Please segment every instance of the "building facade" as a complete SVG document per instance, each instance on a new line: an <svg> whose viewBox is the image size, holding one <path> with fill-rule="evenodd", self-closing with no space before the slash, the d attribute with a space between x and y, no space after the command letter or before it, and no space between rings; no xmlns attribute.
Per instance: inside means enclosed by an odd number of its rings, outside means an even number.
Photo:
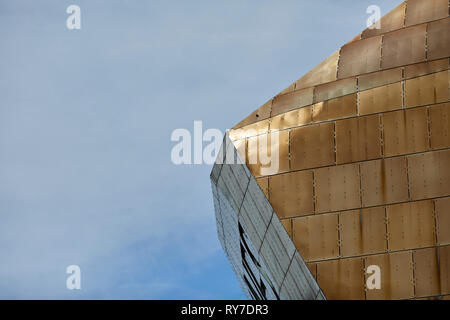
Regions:
<svg viewBox="0 0 450 320"><path fill-rule="evenodd" d="M368 28L338 50L316 67L258 109L232 129L226 137L223 147L224 153L236 151L232 162L227 163L225 154L220 155L211 175L219 238L241 284L250 299L450 299L450 90L449 86L450 24L448 0L408 0L380 19L380 28ZM380 271L380 289L368 288L369 266L377 266ZM277 166L273 166L264 161L264 152L276 157ZM248 259L253 265L244 265ZM251 197L251 205L245 201Z"/></svg>

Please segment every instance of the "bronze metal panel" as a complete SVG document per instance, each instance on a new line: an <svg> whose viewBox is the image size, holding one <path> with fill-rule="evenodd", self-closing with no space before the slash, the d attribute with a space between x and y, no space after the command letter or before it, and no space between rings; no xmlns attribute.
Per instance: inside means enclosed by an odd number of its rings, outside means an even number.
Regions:
<svg viewBox="0 0 450 320"><path fill-rule="evenodd" d="M391 33L385 34L383 40L382 61L381 63L382 69L385 69L421 62L426 59L426 24L421 25L398 30Z"/></svg>
<svg viewBox="0 0 450 320"><path fill-rule="evenodd" d="M386 113L382 115L383 129L383 136L384 156L390 156L426 151L429 150L428 133L427 108L423 107L420 108Z"/></svg>
<svg viewBox="0 0 450 320"><path fill-rule="evenodd" d="M267 157L271 160L272 152L272 141L271 143L272 134L253 137L248 138L247 147L247 159L248 167L255 178L268 175L289 171L289 131L281 131L278 135L278 141L274 141L273 148L278 148L278 158L273 161L278 160L278 166L271 162L269 163L263 163L265 152L267 150ZM275 134L274 138L276 138Z"/></svg>
<svg viewBox="0 0 450 320"><path fill-rule="evenodd" d="M351 43L344 45L341 49L339 62L338 75L340 79L371 72L379 70L380 66L382 37L380 36L376 36L367 39L355 41Z"/></svg>
<svg viewBox="0 0 450 320"><path fill-rule="evenodd" d="M437 242L441 245L450 244L450 198L444 198L435 200L435 205L437 229Z"/></svg>
<svg viewBox="0 0 450 320"><path fill-rule="evenodd" d="M313 106L313 121L316 122L321 121L332 120L351 116L356 115L357 111L357 98L356 94L352 94L318 103Z"/></svg>
<svg viewBox="0 0 450 320"><path fill-rule="evenodd" d="M337 121L336 124L336 150L337 162L338 164L373 159L381 157L381 135L378 115L361 117Z"/></svg>
<svg viewBox="0 0 450 320"><path fill-rule="evenodd" d="M408 167L411 199L416 200L434 197L450 195L450 150L446 150L444 151L438 151L422 154L408 156Z"/></svg>
<svg viewBox="0 0 450 320"><path fill-rule="evenodd" d="M317 66L302 77L296 81L296 90L306 88L325 83L331 82L336 80L337 67L339 56L339 49L331 55Z"/></svg>
<svg viewBox="0 0 450 320"><path fill-rule="evenodd" d="M269 178L267 177L263 177L256 180L259 186L264 193L267 199L269 199Z"/></svg>
<svg viewBox="0 0 450 320"><path fill-rule="evenodd" d="M317 169L316 168L314 175L315 181L316 203L316 212L318 213L331 211L346 210L360 207L359 172L358 164L349 164Z"/></svg>
<svg viewBox="0 0 450 320"><path fill-rule="evenodd" d="M378 253L383 252L387 250L386 235L385 212L384 207L375 207L377 208L372 208L348 211L340 213L340 227L341 255L344 257Z"/></svg>
<svg viewBox="0 0 450 320"><path fill-rule="evenodd" d="M270 124L270 131L276 131L286 129L311 123L312 113L312 106L307 106L309 107L304 107L285 113L279 115L272 118Z"/></svg>
<svg viewBox="0 0 450 320"><path fill-rule="evenodd" d="M317 280L319 285L327 299L333 300L334 299L345 300L349 299L354 300L362 300L365 298L364 291L364 270L362 258L349 258L345 259L320 262L317 265Z"/></svg>
<svg viewBox="0 0 450 320"><path fill-rule="evenodd" d="M408 80L405 81L405 107L412 107L445 102L449 100L449 71L444 71L442 72L436 73Z"/></svg>
<svg viewBox="0 0 450 320"><path fill-rule="evenodd" d="M450 103L446 103L439 105L433 106L429 108L430 123L431 143L431 148L433 149L450 148Z"/></svg>
<svg viewBox="0 0 450 320"><path fill-rule="evenodd" d="M293 170L297 170L334 164L334 123L324 123L293 129L291 132L290 142L291 164Z"/></svg>
<svg viewBox="0 0 450 320"><path fill-rule="evenodd" d="M323 259L338 257L339 253L338 238L338 217L336 213L329 214L314 215L296 218L293 219L293 233L294 243L297 249L306 262Z"/></svg>
<svg viewBox="0 0 450 320"><path fill-rule="evenodd" d="M281 95L292 92L295 90L295 84L296 86L295 82L294 82L285 89L280 92L279 95Z"/></svg>
<svg viewBox="0 0 450 320"><path fill-rule="evenodd" d="M246 139L240 139L242 140L237 140L233 141L233 145L235 146L237 152L241 158L244 162L245 164L246 156Z"/></svg>
<svg viewBox="0 0 450 320"><path fill-rule="evenodd" d="M287 218L289 219L284 219L280 220L288 235L290 239L293 239L292 230L292 219Z"/></svg>
<svg viewBox="0 0 450 320"><path fill-rule="evenodd" d="M312 263L307 263L307 266L309 270L313 276L316 280L317 282L317 263L311 262Z"/></svg>
<svg viewBox="0 0 450 320"><path fill-rule="evenodd" d="M368 28L363 31L361 36L363 39L371 37L382 34L402 28L404 24L405 13L406 3L404 2L385 15L380 19L380 29L370 29Z"/></svg>
<svg viewBox="0 0 450 320"><path fill-rule="evenodd" d="M391 84L385 86L379 87L364 91L358 93L359 104L358 107L360 115L363 115L393 110L402 108L402 86L400 82Z"/></svg>
<svg viewBox="0 0 450 320"><path fill-rule="evenodd" d="M450 56L450 20L448 17L447 19L433 22L428 25L427 36L428 36L427 49L427 55L429 60L439 59Z"/></svg>
<svg viewBox="0 0 450 320"><path fill-rule="evenodd" d="M399 202L408 200L408 190L406 166L406 161L405 157L399 157L393 158L365 162L360 164L361 168L361 181L362 203L363 207Z"/></svg>
<svg viewBox="0 0 450 320"><path fill-rule="evenodd" d="M313 175L312 171L298 171L269 177L270 193L270 201L274 210L280 219L314 213L313 184Z"/></svg>
<svg viewBox="0 0 450 320"><path fill-rule="evenodd" d="M440 19L448 17L449 7L448 0L407 0L407 6L405 24L407 27L413 25Z"/></svg>
<svg viewBox="0 0 450 320"><path fill-rule="evenodd" d="M436 295L440 294L439 264L438 260L439 248L427 248L425 249L415 250L413 254L414 264L415 287L416 297L420 297Z"/></svg>
<svg viewBox="0 0 450 320"><path fill-rule="evenodd" d="M435 245L434 208L433 203L430 199L425 201L404 203L402 204L391 205L386 208L388 223L388 229L389 249L392 251L425 247Z"/></svg>
<svg viewBox="0 0 450 320"><path fill-rule="evenodd" d="M230 130L230 138L231 140L242 139L266 133L268 132L269 124L269 119L261 121L239 128Z"/></svg>
<svg viewBox="0 0 450 320"><path fill-rule="evenodd" d="M408 299L414 297L413 271L412 256L411 252L397 252L394 253L370 256L365 258L365 266L366 268L371 265L376 265L380 267L381 271L381 290L366 290L366 296L368 300L393 299Z"/></svg>
<svg viewBox="0 0 450 320"><path fill-rule="evenodd" d="M236 129L253 123L259 121L264 120L270 117L271 110L272 104L272 99L271 99L239 123L232 128Z"/></svg>
<svg viewBox="0 0 450 320"><path fill-rule="evenodd" d="M344 79L321 85L315 87L314 96L314 103L320 102L328 100L350 94L355 93L357 89L356 77L352 78Z"/></svg>
<svg viewBox="0 0 450 320"><path fill-rule="evenodd" d="M405 67L405 79L409 79L417 77L426 75L437 72L447 70L449 69L449 59L447 58L448 59L444 59L427 62L410 65Z"/></svg>
<svg viewBox="0 0 450 320"><path fill-rule="evenodd" d="M313 104L313 88L309 88L307 89L297 90L293 92L282 95L276 96L273 101L272 110L272 116L278 115L282 113L309 105Z"/></svg>
<svg viewBox="0 0 450 320"><path fill-rule="evenodd" d="M441 284L440 282L441 288L441 294L450 294L450 246L444 246L439 248L440 268L440 276Z"/></svg>
<svg viewBox="0 0 450 320"><path fill-rule="evenodd" d="M361 91L370 89L398 82L402 81L402 68L394 68L396 69L391 69L372 73L364 75L358 76L358 90Z"/></svg>

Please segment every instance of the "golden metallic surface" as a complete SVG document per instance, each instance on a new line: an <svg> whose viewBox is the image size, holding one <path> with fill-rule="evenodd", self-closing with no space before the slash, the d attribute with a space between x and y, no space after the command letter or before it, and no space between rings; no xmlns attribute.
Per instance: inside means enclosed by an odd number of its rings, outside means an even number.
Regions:
<svg viewBox="0 0 450 320"><path fill-rule="evenodd" d="M431 144L431 149L435 149L450 148L450 103L445 103L429 107L430 134Z"/></svg>
<svg viewBox="0 0 450 320"><path fill-rule="evenodd" d="M252 130L260 134L280 132L280 169L262 172L262 163L248 165L266 194L288 233L329 299L421 299L450 298L450 55L449 2L445 0L408 0L381 19L381 29L366 29L297 81L240 123L242 129L231 132L240 153L247 152L247 158L258 153L257 137L249 137ZM380 265L382 284L381 290L363 290L368 275L363 271L370 265Z"/></svg>
<svg viewBox="0 0 450 320"><path fill-rule="evenodd" d="M267 133L269 128L269 119L261 121L236 129L232 129L229 134L231 140L238 140L258 135Z"/></svg>
<svg viewBox="0 0 450 320"><path fill-rule="evenodd" d="M381 270L381 290L367 290L366 294L368 300L391 299L409 299L414 297L414 286L412 253L408 251L369 256L365 257L365 266L374 265L379 266Z"/></svg>
<svg viewBox="0 0 450 320"><path fill-rule="evenodd" d="M362 206L365 207L392 203L406 201L408 200L408 186L406 162L406 157L397 157L395 158L390 158L365 162L361 163L361 188Z"/></svg>
<svg viewBox="0 0 450 320"><path fill-rule="evenodd" d="M397 7L387 14L380 19L380 29L374 28L372 29L368 28L363 31L361 37L363 39L375 36L399 29L404 26L404 21L405 15L406 3L402 3Z"/></svg>
<svg viewBox="0 0 450 320"><path fill-rule="evenodd" d="M269 178L267 177L263 177L256 180L259 186L264 193L267 199L269 199Z"/></svg>
<svg viewBox="0 0 450 320"><path fill-rule="evenodd" d="M356 115L357 111L357 94L352 94L318 103L313 106L313 122L317 122L322 121L338 119Z"/></svg>
<svg viewBox="0 0 450 320"><path fill-rule="evenodd" d="M240 139L242 140L237 140L233 142L239 155L243 161L245 161L246 151L246 139Z"/></svg>
<svg viewBox="0 0 450 320"><path fill-rule="evenodd" d="M301 108L275 116L271 118L270 127L271 132L291 128L298 126L305 125L311 123L312 113L312 106L311 106Z"/></svg>
<svg viewBox="0 0 450 320"><path fill-rule="evenodd" d="M290 139L290 144L291 166L292 170L297 170L334 164L335 160L334 155L334 123L325 123L292 129Z"/></svg>
<svg viewBox="0 0 450 320"><path fill-rule="evenodd" d="M341 254L344 257L381 253L387 250L386 235L385 212L384 207L376 207L372 208L362 209L342 212L339 214L340 226Z"/></svg>
<svg viewBox="0 0 450 320"><path fill-rule="evenodd" d="M402 68L396 68L394 69L390 69L382 71L362 75L358 77L358 87L359 91L362 91L398 82L402 81Z"/></svg>
<svg viewBox="0 0 450 320"><path fill-rule="evenodd" d="M440 287L439 262L438 263L439 255L439 250L436 248L427 248L413 251L414 265L415 286L416 296L421 297L437 295L441 293Z"/></svg>
<svg viewBox="0 0 450 320"><path fill-rule="evenodd" d="M405 107L412 107L432 104L444 102L448 101L450 97L449 90L449 70L436 73L408 80L405 81Z"/></svg>
<svg viewBox="0 0 450 320"><path fill-rule="evenodd" d="M314 96L314 103L320 102L328 100L350 94L355 93L357 89L357 81L356 77L352 78L344 79L333 82L315 87Z"/></svg>
<svg viewBox="0 0 450 320"><path fill-rule="evenodd" d="M362 40L356 41L346 45L341 48L338 71L338 77L340 79L371 72L379 70L380 66L382 36L377 36Z"/></svg>
<svg viewBox="0 0 450 320"><path fill-rule="evenodd" d="M349 164L347 165L343 165L316 169L314 170L316 198L316 213L352 209L360 207L359 168L358 164Z"/></svg>
<svg viewBox="0 0 450 320"><path fill-rule="evenodd" d="M390 68L421 62L426 59L426 34L427 24L422 24L424 25L415 26L385 34L383 40L383 45L381 65L382 69Z"/></svg>
<svg viewBox="0 0 450 320"><path fill-rule="evenodd" d="M435 236L434 232L435 228L434 221L434 205L432 199L423 201L411 202L387 206L386 211L388 220L389 248L392 251L426 247L435 245Z"/></svg>
<svg viewBox="0 0 450 320"><path fill-rule="evenodd" d="M364 299L364 275L363 258L349 258L347 259L326 261L317 263L317 280L327 299Z"/></svg>
<svg viewBox="0 0 450 320"><path fill-rule="evenodd" d="M450 195L450 150L446 150L414 155L408 156L408 163L409 181L411 197L412 200L416 200Z"/></svg>
<svg viewBox="0 0 450 320"><path fill-rule="evenodd" d="M419 108L403 110L382 114L383 132L384 156L390 156L421 152L429 150L428 132L427 111L426 107Z"/></svg>
<svg viewBox="0 0 450 320"><path fill-rule="evenodd" d="M448 18L443 20L432 22L428 25L427 36L428 38L427 43L427 47L428 51L427 56L429 60L439 59L441 58L450 56L450 18Z"/></svg>
<svg viewBox="0 0 450 320"><path fill-rule="evenodd" d="M316 67L302 77L296 81L296 90L315 86L321 84L330 82L336 80L337 66L339 55L339 49L329 57L322 62Z"/></svg>
<svg viewBox="0 0 450 320"><path fill-rule="evenodd" d="M437 242L441 245L450 244L450 228L445 226L450 226L450 197L437 199L435 201L436 220L438 226L437 231Z"/></svg>
<svg viewBox="0 0 450 320"><path fill-rule="evenodd" d="M342 120L336 122L336 155L338 164L374 159L381 157L381 136L379 116L378 115L369 116Z"/></svg>
<svg viewBox="0 0 450 320"><path fill-rule="evenodd" d="M334 213L330 214L305 216L306 217L293 218L293 237L294 243L302 257L306 262L323 259L338 257L339 253L338 240L338 215Z"/></svg>
<svg viewBox="0 0 450 320"><path fill-rule="evenodd" d="M282 174L269 177L270 193L270 200L273 208L281 219L291 217L299 216L314 213L313 188L313 175L312 171L299 171L297 172L291 172L286 174Z"/></svg>
<svg viewBox="0 0 450 320"><path fill-rule="evenodd" d="M396 83L364 91L358 93L358 97L359 103L358 107L360 115L364 115L369 114L387 111L394 110L402 108L402 84L399 82Z"/></svg>
<svg viewBox="0 0 450 320"><path fill-rule="evenodd" d="M317 263L311 262L306 264L308 265L307 266L313 276L316 280L317 282Z"/></svg>
<svg viewBox="0 0 450 320"><path fill-rule="evenodd" d="M413 25L440 19L448 17L449 8L449 4L447 0L407 0L407 6L405 23L407 27Z"/></svg>
<svg viewBox="0 0 450 320"><path fill-rule="evenodd" d="M428 62L405 66L405 79L409 79L422 76L441 71L448 70L449 68L449 59L448 58L444 59L436 60Z"/></svg>
<svg viewBox="0 0 450 320"><path fill-rule="evenodd" d="M278 96L274 97L272 108L272 116L273 116L295 109L303 107L309 105L313 103L313 88L309 88L307 89L297 90L293 92Z"/></svg>

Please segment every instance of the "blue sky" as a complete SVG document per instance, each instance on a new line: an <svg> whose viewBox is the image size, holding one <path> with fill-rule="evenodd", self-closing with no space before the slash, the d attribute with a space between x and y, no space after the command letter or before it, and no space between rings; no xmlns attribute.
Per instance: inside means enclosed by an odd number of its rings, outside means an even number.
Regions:
<svg viewBox="0 0 450 320"><path fill-rule="evenodd" d="M204 128L217 128L224 132L312 68L363 29L367 20L366 8L373 4L379 5L384 15L402 1L329 0L311 1L294 0L276 1L140 1L60 0L46 1L0 0L0 298L115 299L244 299L241 291L217 239L209 176L211 165L173 165L169 155L175 143L170 141L171 132L179 127L193 131L193 120L202 120ZM82 272L82 290L66 290L66 266L78 264ZM72 4L80 5L82 30L66 29L66 8Z"/></svg>

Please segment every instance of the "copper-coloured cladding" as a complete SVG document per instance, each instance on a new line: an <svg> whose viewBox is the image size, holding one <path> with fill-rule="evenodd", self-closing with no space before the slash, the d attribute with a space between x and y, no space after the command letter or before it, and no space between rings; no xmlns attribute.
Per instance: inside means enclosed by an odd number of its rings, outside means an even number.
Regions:
<svg viewBox="0 0 450 320"><path fill-rule="evenodd" d="M422 297L426 296L439 295L441 290L440 289L439 260L438 262L439 249L434 247L432 248L421 249L413 251L414 263L415 289L416 293L416 297Z"/></svg>
<svg viewBox="0 0 450 320"><path fill-rule="evenodd" d="M448 58L444 59L427 62L411 65L405 67L405 78L408 79L426 75L437 72L447 70L449 69L449 59Z"/></svg>
<svg viewBox="0 0 450 320"><path fill-rule="evenodd" d="M247 143L247 160L248 166L252 174L256 177L265 176L285 172L289 170L289 131L282 131L278 133L261 135L257 137L249 137Z"/></svg>
<svg viewBox="0 0 450 320"><path fill-rule="evenodd" d="M291 128L308 124L311 122L312 112L312 106L307 106L309 107L305 107L281 114L272 118L271 117L270 128L271 132Z"/></svg>
<svg viewBox="0 0 450 320"><path fill-rule="evenodd" d="M439 248L440 265L441 285L441 293L444 294L450 294L450 246L444 246Z"/></svg>
<svg viewBox="0 0 450 320"><path fill-rule="evenodd" d="M363 115L388 111L402 108L402 86L401 82L397 82L392 84L363 91L358 93L358 98L359 102L358 107L360 115Z"/></svg>
<svg viewBox="0 0 450 320"><path fill-rule="evenodd" d="M363 259L359 257L360 258L350 258L319 262L317 265L317 280L320 287L323 291L327 299L334 300L336 299L341 300L362 300L365 298L364 291L364 272Z"/></svg>
<svg viewBox="0 0 450 320"><path fill-rule="evenodd" d="M311 105L313 101L313 88L309 88L307 89L297 90L293 92L282 95L276 96L273 101L272 112L272 116L278 115L285 112L298 108L300 108L304 106Z"/></svg>
<svg viewBox="0 0 450 320"><path fill-rule="evenodd" d="M392 31L397 30L403 27L405 14L406 2L404 2L385 15L380 19L380 29L374 28L370 29L369 27L362 32L361 37L363 39L386 33Z"/></svg>
<svg viewBox="0 0 450 320"><path fill-rule="evenodd" d="M297 128L291 131L290 144L291 164L292 170L297 170L317 167L334 164L334 123L323 123L325 124L320 124Z"/></svg>
<svg viewBox="0 0 450 320"><path fill-rule="evenodd" d="M379 266L381 273L381 289L375 290L367 290L366 297L368 300L389 299L406 299L414 297L413 265L412 257L412 253L408 251L409 252L398 252L386 254L369 256L365 257L365 268L372 265Z"/></svg>
<svg viewBox="0 0 450 320"><path fill-rule="evenodd" d="M450 244L450 199L448 196L447 198L435 199L435 203L437 230L437 242L441 245L446 244Z"/></svg>
<svg viewBox="0 0 450 320"><path fill-rule="evenodd" d="M314 170L316 205L316 212L319 213L333 211L345 210L357 208L361 207L360 198L360 185L359 168L358 164L349 164L347 165L342 165L317 169Z"/></svg>
<svg viewBox="0 0 450 320"><path fill-rule="evenodd" d="M313 121L316 122L321 121L332 120L352 116L357 114L357 94L352 94L318 103L313 106Z"/></svg>
<svg viewBox="0 0 450 320"><path fill-rule="evenodd" d="M398 82L402 81L402 68L394 68L396 69L391 69L359 76L358 79L358 90L361 91Z"/></svg>
<svg viewBox="0 0 450 320"><path fill-rule="evenodd" d="M306 88L325 83L331 82L336 80L336 75L337 67L339 56L339 49L331 55L317 66L302 77L296 81L296 90Z"/></svg>
<svg viewBox="0 0 450 320"><path fill-rule="evenodd" d="M405 24L407 27L413 25L440 19L447 17L449 12L449 4L448 0L407 0L407 6Z"/></svg>
<svg viewBox="0 0 450 320"><path fill-rule="evenodd" d="M249 137L258 135L263 134L268 132L269 124L269 119L261 121L236 129L231 129L229 132L230 139L233 141L236 140L244 139Z"/></svg>
<svg viewBox="0 0 450 320"><path fill-rule="evenodd" d="M311 262L306 264L308 265L307 266L309 270L315 279L317 280L317 263Z"/></svg>
<svg viewBox="0 0 450 320"><path fill-rule="evenodd" d="M438 103L449 101L450 96L449 85L449 79L450 71L443 71L440 72L421 77L416 78L405 81L405 107L413 107Z"/></svg>
<svg viewBox="0 0 450 320"><path fill-rule="evenodd" d="M336 155L338 164L374 159L380 157L381 157L381 134L379 117L377 114L372 116L361 117L342 120L336 122Z"/></svg>
<svg viewBox="0 0 450 320"><path fill-rule="evenodd" d="M387 249L386 236L385 211L383 207L371 208L341 212L339 219L341 228L340 232L341 248L341 255L344 257L366 254L371 254L384 252Z"/></svg>
<svg viewBox="0 0 450 320"><path fill-rule="evenodd" d="M382 60L381 65L383 69L391 68L424 61L426 58L426 30L427 24L416 26L403 29L384 35L383 40Z"/></svg>
<svg viewBox="0 0 450 320"><path fill-rule="evenodd" d="M362 203L363 207L366 207L391 203L404 201L408 201L408 186L406 166L406 161L405 157L399 157L386 159L370 161L361 163L361 181Z"/></svg>
<svg viewBox="0 0 450 320"><path fill-rule="evenodd" d="M357 89L356 77L352 78L344 79L325 84L315 87L314 94L314 103L320 102L331 99L343 96L349 94L355 93Z"/></svg>
<svg viewBox="0 0 450 320"><path fill-rule="evenodd" d="M288 234L288 236L292 239L293 239L292 232L292 219L284 219L280 221Z"/></svg>
<svg viewBox="0 0 450 320"><path fill-rule="evenodd" d="M408 156L408 164L409 180L411 199L414 200L450 195L450 150L444 150Z"/></svg>
<svg viewBox="0 0 450 320"><path fill-rule="evenodd" d="M383 130L383 137L384 155L389 156L420 152L429 150L428 129L427 110L425 106L420 108L401 110L382 114Z"/></svg>
<svg viewBox="0 0 450 320"><path fill-rule="evenodd" d="M259 121L269 118L270 116L272 104L272 100L269 100L269 101L255 111L243 120L233 127L233 129L239 128L253 123Z"/></svg>
<svg viewBox="0 0 450 320"><path fill-rule="evenodd" d="M379 70L380 66L382 37L380 35L363 40L356 41L346 45L341 48L338 71L338 78L340 79L371 72Z"/></svg>
<svg viewBox="0 0 450 320"><path fill-rule="evenodd" d="M427 44L427 55L429 60L437 59L446 57L450 57L450 18L448 18L443 20L432 22L428 25L427 36L428 37Z"/></svg>
<svg viewBox="0 0 450 320"><path fill-rule="evenodd" d="M324 259L338 257L339 253L338 240L338 217L336 213L330 214L314 215L296 218L293 219L293 230L294 244L305 261L311 261Z"/></svg>
<svg viewBox="0 0 450 320"><path fill-rule="evenodd" d="M257 178L257 182L259 186L264 193L267 199L269 199L269 194L268 177L263 177L258 179Z"/></svg>
<svg viewBox="0 0 450 320"><path fill-rule="evenodd" d="M246 163L246 158L245 160L246 154L246 139L240 139L242 140L237 140L233 141L233 144L239 156L244 163Z"/></svg>
<svg viewBox="0 0 450 320"><path fill-rule="evenodd" d="M420 201L398 204L387 206L386 211L388 220L389 248L392 251L411 249L431 246L435 245L435 236L434 232L435 228L434 219L434 205L432 200L426 200L424 201Z"/></svg>
<svg viewBox="0 0 450 320"><path fill-rule="evenodd" d="M313 175L312 171L298 171L269 177L270 193L270 201L274 210L280 219L314 213L313 182Z"/></svg>

